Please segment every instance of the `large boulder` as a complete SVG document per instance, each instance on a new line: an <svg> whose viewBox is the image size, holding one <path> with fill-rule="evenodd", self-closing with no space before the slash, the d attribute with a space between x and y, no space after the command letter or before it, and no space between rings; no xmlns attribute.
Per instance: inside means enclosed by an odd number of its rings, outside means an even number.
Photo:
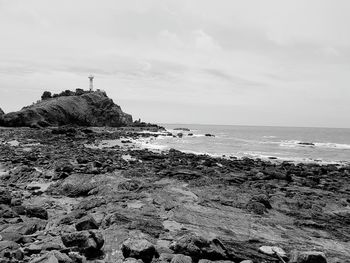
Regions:
<svg viewBox="0 0 350 263"><path fill-rule="evenodd" d="M43 100L33 105L26 107L19 111L6 114L2 116L2 125L13 127L25 126L29 127L48 126L72 125L87 126L110 126L115 127L128 125L132 123L132 116L123 112L119 106L114 104L113 100L108 97L105 92L100 91L96 91L77 96L64 96Z"/></svg>
<svg viewBox="0 0 350 263"><path fill-rule="evenodd" d="M30 217L34 217L46 220L48 219L48 213L46 209L42 207L38 206L29 206L25 207L26 216Z"/></svg>
<svg viewBox="0 0 350 263"><path fill-rule="evenodd" d="M170 247L175 253L187 255L191 257L194 261L198 261L199 259L222 260L228 259L227 251L220 241L218 239L208 240L202 237L195 235L190 234L182 237L172 244Z"/></svg>
<svg viewBox="0 0 350 263"><path fill-rule="evenodd" d="M151 262L156 252L154 245L145 239L141 239L129 238L122 244L122 252L124 257L127 258L131 257L136 259L140 259L144 262L147 263Z"/></svg>
<svg viewBox="0 0 350 263"><path fill-rule="evenodd" d="M75 247L77 248L84 254L88 257L96 257L100 255L101 253L101 248L102 248L104 244L104 240L102 235L100 232L91 230L89 231L85 231L75 232L63 235L61 237L63 244L67 247Z"/></svg>

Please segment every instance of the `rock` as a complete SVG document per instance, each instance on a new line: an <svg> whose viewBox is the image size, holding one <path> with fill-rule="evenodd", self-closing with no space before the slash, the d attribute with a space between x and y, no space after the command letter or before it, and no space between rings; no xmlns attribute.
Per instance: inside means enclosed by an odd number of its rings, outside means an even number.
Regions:
<svg viewBox="0 0 350 263"><path fill-rule="evenodd" d="M14 211L8 206L6 205L1 205L0 203L0 217L5 218L13 218L18 217L18 214Z"/></svg>
<svg viewBox="0 0 350 263"><path fill-rule="evenodd" d="M42 250L42 246L35 244L30 244L28 247L24 248L24 252L25 250L26 254L30 255L33 254L39 254Z"/></svg>
<svg viewBox="0 0 350 263"><path fill-rule="evenodd" d="M253 212L256 214L261 215L265 214L266 208L262 203L254 201L250 201L247 205L246 207L248 211Z"/></svg>
<svg viewBox="0 0 350 263"><path fill-rule="evenodd" d="M26 208L25 206L26 215L29 217L34 217L46 220L48 219L48 212L43 207L37 206L27 206Z"/></svg>
<svg viewBox="0 0 350 263"><path fill-rule="evenodd" d="M268 209L272 209L272 207L269 201L269 199L267 195L263 194L258 194L260 195L256 195L252 197L251 201L253 201L261 203Z"/></svg>
<svg viewBox="0 0 350 263"><path fill-rule="evenodd" d="M251 260L243 260L245 261L241 261L240 263L255 263Z"/></svg>
<svg viewBox="0 0 350 263"><path fill-rule="evenodd" d="M323 252L311 251L293 251L291 255L290 263L327 263L327 261L324 253Z"/></svg>
<svg viewBox="0 0 350 263"><path fill-rule="evenodd" d="M122 251L123 255L125 258L132 257L137 259L141 259L143 262L147 263L151 262L155 254L155 249L154 245L147 240L145 239L136 239L130 238L123 242L122 247Z"/></svg>
<svg viewBox="0 0 350 263"><path fill-rule="evenodd" d="M97 231L89 230L90 231L85 231L75 232L63 235L61 237L63 244L67 247L76 247L83 253L88 257L92 257L100 254L101 253L101 249L104 243L104 240L102 234Z"/></svg>
<svg viewBox="0 0 350 263"><path fill-rule="evenodd" d="M12 241L8 241L4 240L5 241L0 241L0 251L2 251L6 249L14 250L19 248L20 247L17 243Z"/></svg>
<svg viewBox="0 0 350 263"><path fill-rule="evenodd" d="M204 135L207 137L215 137L215 135L207 133L207 134Z"/></svg>
<svg viewBox="0 0 350 263"><path fill-rule="evenodd" d="M190 129L188 128L174 128L174 130L186 131L190 131Z"/></svg>
<svg viewBox="0 0 350 263"><path fill-rule="evenodd" d="M122 262L127 263L143 263L143 261L139 259L131 258L127 258Z"/></svg>
<svg viewBox="0 0 350 263"><path fill-rule="evenodd" d="M94 229L98 229L98 227L97 223L93 217L91 216L86 216L78 220L75 226L78 231Z"/></svg>
<svg viewBox="0 0 350 263"><path fill-rule="evenodd" d="M62 253L58 251L52 251L38 258L33 259L30 263L73 263L73 260L65 254Z"/></svg>
<svg viewBox="0 0 350 263"><path fill-rule="evenodd" d="M191 257L180 254L177 254L176 256L175 254L171 261L171 263L192 263L192 261Z"/></svg>
<svg viewBox="0 0 350 263"><path fill-rule="evenodd" d="M274 246L261 246L259 249L259 251L265 254L269 255L273 255L277 254L281 257L284 258L288 255L286 253L282 248Z"/></svg>
<svg viewBox="0 0 350 263"><path fill-rule="evenodd" d="M132 116L123 112L119 106L114 104L113 100L108 97L105 92L100 91L96 91L77 96L62 96L38 102L33 105L26 107L19 111L6 114L2 116L2 125L13 127L27 126L25 127L41 126L43 127L48 126L71 125L73 124L83 126L110 126L114 127L132 124Z"/></svg>
<svg viewBox="0 0 350 263"><path fill-rule="evenodd" d="M9 205L11 204L11 194L8 190L4 188L0 188L0 204L4 204Z"/></svg>
<svg viewBox="0 0 350 263"><path fill-rule="evenodd" d="M187 255L192 257L196 261L200 259L207 259L214 260L227 259L228 257L226 249L218 239L207 240L202 237L191 234L182 237L170 246L170 247L175 253Z"/></svg>

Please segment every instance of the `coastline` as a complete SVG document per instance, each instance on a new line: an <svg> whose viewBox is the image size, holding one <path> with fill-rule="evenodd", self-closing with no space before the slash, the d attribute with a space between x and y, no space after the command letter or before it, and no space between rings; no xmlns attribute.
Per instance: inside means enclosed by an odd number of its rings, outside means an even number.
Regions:
<svg viewBox="0 0 350 263"><path fill-rule="evenodd" d="M43 244L49 244L62 253L68 249L61 239L65 236L74 233L77 222L85 216L92 216L104 240L101 257L106 263L124 259L123 252L120 248L127 239L136 236L149 241L156 249L158 254L189 254L184 247L172 245L179 243L184 236L199 236L209 240L219 239L225 248L222 258L236 262L247 259L258 261L277 262L276 257L259 252L260 246L271 245L283 248L289 257L296 250L322 250L330 260L350 258L349 242L350 194L349 182L350 166L325 165L267 161L248 158L222 158L181 152L173 149L168 152L154 152L134 146L132 142L144 138L151 138L154 131L136 131L132 129L74 128L49 128L37 130L26 128L0 128L1 134L0 153L2 168L0 175L1 190L10 192L12 201L4 206L9 216L3 217L0 232L2 239L17 242L23 251L23 258L28 261L44 256L48 253ZM28 213L33 205L44 209L48 215L44 219ZM106 147L98 147L105 140L120 140L117 144ZM29 228L32 223L37 227L30 232L17 230ZM34 243L37 249L32 249Z"/></svg>

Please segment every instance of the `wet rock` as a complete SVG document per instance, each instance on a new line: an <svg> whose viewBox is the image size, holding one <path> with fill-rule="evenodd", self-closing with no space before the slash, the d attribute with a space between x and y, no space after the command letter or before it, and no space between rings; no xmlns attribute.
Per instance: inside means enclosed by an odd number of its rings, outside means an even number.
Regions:
<svg viewBox="0 0 350 263"><path fill-rule="evenodd" d="M11 195L10 191L9 191L6 189L1 187L0 190L0 204L4 204L9 205L11 204Z"/></svg>
<svg viewBox="0 0 350 263"><path fill-rule="evenodd" d="M130 238L123 242L122 247L122 251L123 255L125 258L132 257L137 259L141 259L143 262L147 263L151 262L155 254L155 249L154 245L147 240L145 239L136 239Z"/></svg>
<svg viewBox="0 0 350 263"><path fill-rule="evenodd" d="M78 220L75 226L78 231L94 229L98 229L98 226L96 221L95 220L92 216L88 215L89 216L84 216L84 217Z"/></svg>
<svg viewBox="0 0 350 263"><path fill-rule="evenodd" d="M291 255L290 263L327 263L327 261L324 253L323 252L311 251L293 251Z"/></svg>
<svg viewBox="0 0 350 263"><path fill-rule="evenodd" d="M176 254L176 256L175 254L171 261L171 263L192 263L192 261L191 257L180 254Z"/></svg>
<svg viewBox="0 0 350 263"><path fill-rule="evenodd" d="M26 215L29 217L34 217L46 220L48 219L48 212L43 207L37 206L27 206L26 208L25 206Z"/></svg>
<svg viewBox="0 0 350 263"><path fill-rule="evenodd" d="M91 231L85 231L75 232L63 235L61 238L64 245L68 247L76 247L83 253L88 257L93 257L98 255L101 254L101 249L104 243L104 240L102 234L97 231L89 230Z"/></svg>

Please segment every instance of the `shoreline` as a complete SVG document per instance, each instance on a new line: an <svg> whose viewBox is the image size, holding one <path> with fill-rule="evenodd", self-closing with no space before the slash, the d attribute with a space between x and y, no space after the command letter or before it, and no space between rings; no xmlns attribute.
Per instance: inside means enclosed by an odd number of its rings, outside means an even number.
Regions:
<svg viewBox="0 0 350 263"><path fill-rule="evenodd" d="M155 250L154 258L158 259L168 254L172 257L176 254L189 255L193 260L210 259L205 253L199 258L180 243L184 239L201 238L214 246L213 240L219 240L224 248L216 248L217 258L237 262L249 259L255 261L278 262L278 258L258 251L263 246L277 246L285 251L288 259L297 251L314 250L324 252L330 262L350 259L350 231L348 221L350 217L350 166L327 165L283 162L279 163L249 158L233 159L186 153L174 149L159 153L133 146L133 141L152 136L150 131L139 132L134 129L117 129L65 127L61 128L31 129L26 128L0 129L1 141L18 141L12 145L0 143L0 155L3 166L0 175L0 192L9 194L10 202L2 205L0 235L2 240L16 243L16 249L8 248L9 255L16 255L18 246L22 252L22 263L48 256L53 250L67 256L77 253L81 257L92 257L84 249L72 247L65 240L66 236L77 235L77 226L83 221L94 222L94 231L104 239L103 246L94 248L94 257L107 262L123 262L126 255L123 249L128 239L147 240ZM90 148L85 145L99 145L102 140L119 140L119 143L106 148Z"/></svg>

